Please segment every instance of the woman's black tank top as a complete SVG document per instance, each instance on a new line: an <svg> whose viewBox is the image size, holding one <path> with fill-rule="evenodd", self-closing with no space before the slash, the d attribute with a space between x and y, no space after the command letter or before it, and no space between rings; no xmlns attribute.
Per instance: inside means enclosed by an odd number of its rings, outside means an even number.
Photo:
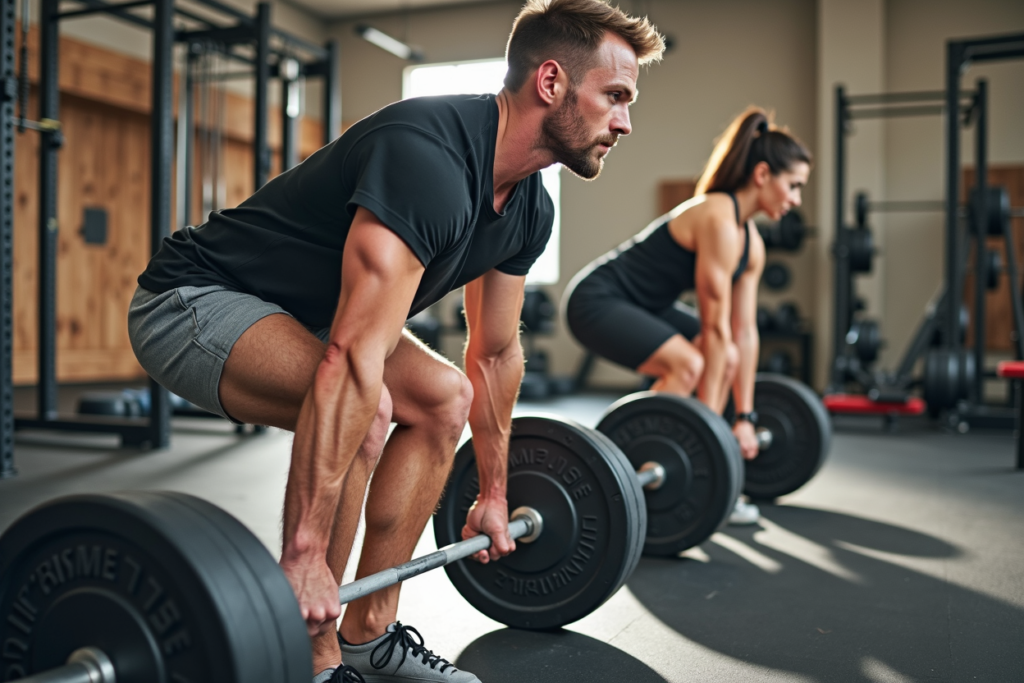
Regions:
<svg viewBox="0 0 1024 683"><path fill-rule="evenodd" d="M695 288L696 253L681 246L671 236L667 220L663 216L629 240L594 262L586 278L587 284L613 286L638 306L653 311L662 310L672 305L682 294ZM749 225L745 225L745 241L743 253L732 279L734 283L747 268L749 257ZM727 193L733 201L738 223L740 219L738 202L732 193Z"/></svg>

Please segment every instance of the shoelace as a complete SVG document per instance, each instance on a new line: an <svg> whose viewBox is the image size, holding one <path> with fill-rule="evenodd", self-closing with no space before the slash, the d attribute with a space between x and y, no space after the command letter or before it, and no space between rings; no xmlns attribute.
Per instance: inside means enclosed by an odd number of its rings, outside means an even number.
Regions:
<svg viewBox="0 0 1024 683"><path fill-rule="evenodd" d="M335 671L328 683L365 683L364 678L353 668L347 665L343 665L335 670Z"/></svg>
<svg viewBox="0 0 1024 683"><path fill-rule="evenodd" d="M386 639L376 646L371 653L370 662L375 669L382 669L390 662L392 654L397 647L401 648L402 658L399 667L403 664L410 651L413 658L422 657L422 663L429 665L432 670L439 664L441 665L440 672L444 672L446 668L456 668L452 664L424 647L424 640L421 634L413 627L403 626L400 622L396 622L394 631L388 634ZM383 650L383 654L378 658L378 650ZM419 639L417 643L413 638L413 634Z"/></svg>

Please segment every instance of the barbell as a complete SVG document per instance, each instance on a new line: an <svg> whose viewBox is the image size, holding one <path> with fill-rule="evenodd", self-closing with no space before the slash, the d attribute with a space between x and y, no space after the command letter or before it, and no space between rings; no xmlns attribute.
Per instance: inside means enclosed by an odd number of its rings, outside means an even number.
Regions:
<svg viewBox="0 0 1024 683"><path fill-rule="evenodd" d="M292 589L271 554L241 523L213 504L182 493L137 492L120 494L71 496L46 503L21 517L0 538L0 680L24 680L33 683L187 683L271 680L289 683L311 679L310 644ZM446 491L433 521L440 550L340 587L339 600L342 604L442 566L459 592L485 615L511 626L534 629L564 626L592 612L626 583L643 551L667 555L703 541L725 522L742 487L751 488L750 470L763 457L774 471L773 459L794 446L790 430L800 422L780 423L776 414L793 411L791 402L773 409L772 378L760 378L754 402L764 425L758 436L763 453L745 469L727 422L698 401L644 392L618 401L602 418L599 431L553 416L517 417L509 445L508 493L511 536L520 541L515 553L489 564L459 561L491 545L486 535L459 541L466 514L479 489L471 440L458 450ZM827 435L811 435L827 445Z"/></svg>

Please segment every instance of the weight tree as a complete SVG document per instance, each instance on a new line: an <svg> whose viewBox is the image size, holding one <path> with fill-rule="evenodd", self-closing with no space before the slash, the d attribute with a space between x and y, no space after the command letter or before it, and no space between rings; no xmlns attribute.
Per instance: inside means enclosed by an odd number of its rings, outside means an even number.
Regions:
<svg viewBox="0 0 1024 683"><path fill-rule="evenodd" d="M61 11L61 0L42 0L38 23L40 42L39 121L28 121L14 114L14 103L19 97L14 54L15 0L0 0L0 74L4 84L0 106L0 343L0 478L14 475L13 440L15 429L33 429L118 434L124 447L160 448L169 445L171 409L168 392L151 380L151 416L141 419L58 416L57 407L56 347L57 153L63 139L59 119L59 21L89 15L106 15L152 31L151 170L150 236L153 254L171 231L172 168L174 147L173 117L173 44L212 41L223 46L223 55L252 69L247 73L255 78L254 187L265 184L270 169L270 151L267 138L269 80L280 77L286 94L300 77L322 77L324 84L323 113L324 145L340 133L340 104L337 42L316 45L270 25L270 3L260 3L255 18L216 0L194 0L205 12L175 6L173 0L143 0L114 4L98 0L71 0L79 9ZM39 217L39 321L38 396L35 416L15 417L13 410L12 351L12 271L14 151L13 126L35 130L40 134ZM296 116L293 108L289 110L285 96L282 111L282 167L287 168L296 158ZM152 15L144 18L131 10L151 5ZM308 56L301 61L294 56L300 52Z"/></svg>

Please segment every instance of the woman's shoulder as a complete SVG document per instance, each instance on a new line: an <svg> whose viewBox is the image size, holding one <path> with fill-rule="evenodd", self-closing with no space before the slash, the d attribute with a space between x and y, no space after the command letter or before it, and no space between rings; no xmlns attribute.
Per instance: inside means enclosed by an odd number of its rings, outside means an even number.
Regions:
<svg viewBox="0 0 1024 683"><path fill-rule="evenodd" d="M735 204L727 193L714 192L706 194L698 195L676 206L664 216L665 222L672 221L678 218L684 218L686 221L708 219L716 223L719 219L730 220L735 224Z"/></svg>
<svg viewBox="0 0 1024 683"><path fill-rule="evenodd" d="M716 192L697 196L679 205L665 216L665 222L669 222L673 230L683 230L688 233L719 229L725 225L736 226L736 216L735 205L728 194Z"/></svg>

